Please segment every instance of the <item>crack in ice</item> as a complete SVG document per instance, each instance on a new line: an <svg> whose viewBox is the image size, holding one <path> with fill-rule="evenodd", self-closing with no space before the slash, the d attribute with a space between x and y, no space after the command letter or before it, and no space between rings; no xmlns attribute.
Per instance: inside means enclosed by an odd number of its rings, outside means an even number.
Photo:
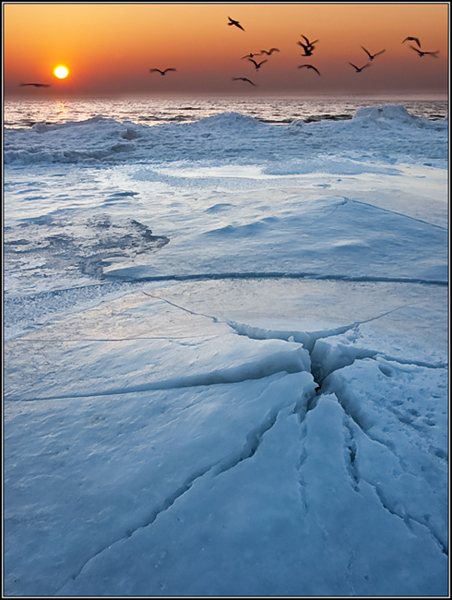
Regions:
<svg viewBox="0 0 452 600"><path fill-rule="evenodd" d="M346 457L348 457L347 465L350 478L352 482L352 487L355 492L359 492L359 483L360 479L359 474L356 467L355 462L357 451L357 447L350 424L344 418L344 424L347 434L348 439L346 441L347 446L346 449Z"/></svg>
<svg viewBox="0 0 452 600"><path fill-rule="evenodd" d="M154 295L146 291L142 290L143 294L154 299L160 300L174 307L194 316L199 316L207 318L211 320L215 323L223 322L217 319L217 318L213 316L195 312L188 309L169 300L160 296Z"/></svg>
<svg viewBox="0 0 452 600"><path fill-rule="evenodd" d="M195 473L184 482L175 492L164 499L151 513L145 520L131 529L127 529L123 535L111 541L86 560L76 572L60 586L55 595L58 595L59 591L65 587L70 580L75 581L87 564L115 544L131 537L138 531L146 528L153 524L160 515L172 507L175 502L191 489L194 483L211 471L214 477L232 469L240 463L254 456L261 444L263 436L275 425L279 414L282 409L275 411L271 411L262 424L246 436L246 442L242 450L234 456L217 461L213 464Z"/></svg>
<svg viewBox="0 0 452 600"><path fill-rule="evenodd" d="M394 507L390 506L391 503L385 498L383 492L379 486L370 482L363 477L361 478L374 489L379 500L384 509L386 510L391 514L401 519L411 531L410 521L414 522L428 531L439 547L442 553L448 556L448 549L429 526L425 523L415 518L411 515L407 513L404 515L399 513Z"/></svg>
<svg viewBox="0 0 452 600"><path fill-rule="evenodd" d="M287 272L283 271L271 272L253 272L198 273L155 275L138 275L135 273L128 278L126 273L115 272L105 273L103 276L113 280L131 284L136 284L148 282L175 281L212 281L228 279L233 280L260 279L312 279L318 281L334 281L380 283L410 283L427 285L448 286L448 281L439 279L429 279L402 277L392 277L360 275L356 276L341 274L330 274L310 272Z"/></svg>
<svg viewBox="0 0 452 600"><path fill-rule="evenodd" d="M344 424L348 434L348 440L346 440L346 453L349 456L348 467L349 474L352 481L352 488L358 493L361 480L365 482L373 488L383 508L393 515L403 520L409 529L411 520L421 526L426 528L439 546L442 552L448 556L448 550L446 546L428 523L419 519L408 513L403 514L395 508L389 500L385 497L381 487L377 484L373 483L361 473L359 473L355 465L355 462L358 449L352 427L345 419ZM402 460L391 447L380 440L373 438L366 429L361 426L353 415L348 412L335 390L336 398L343 409L345 416L349 419L371 440L376 443L380 444L389 450L397 460L402 470L406 475L412 474L404 468Z"/></svg>
<svg viewBox="0 0 452 600"><path fill-rule="evenodd" d="M115 544L129 538L140 529L143 529L153 524L159 515L169 509L174 503L178 499L190 489L196 480L203 476L212 469L216 465L211 465L200 472L195 474L190 478L171 495L164 499L164 500L157 508L153 510L149 517L145 521L138 525L133 529L126 530L125 534L111 541L86 560L77 571L66 580L56 593L57 596L59 592L72 579L74 582L86 566L86 565Z"/></svg>
<svg viewBox="0 0 452 600"><path fill-rule="evenodd" d="M23 399L11 397L5 399L9 401L22 401L26 402L65 399L110 396L141 392L165 390L216 385L240 383L252 380L264 379L279 373L297 373L305 371L303 358L298 352L294 351L289 353L275 353L257 362L245 364L227 369L157 381L126 387L112 388L95 392L78 392L28 399Z"/></svg>
<svg viewBox="0 0 452 600"><path fill-rule="evenodd" d="M66 343L89 342L117 342L157 340L172 340L193 339L194 335L188 335L184 336L143 336L115 338L78 337L76 338L54 338L56 337L49 338L17 339L13 340L14 344L18 342L25 343ZM209 335L202 334L203 339L212 339L221 337L221 334Z"/></svg>
<svg viewBox="0 0 452 600"><path fill-rule="evenodd" d="M448 231L448 229L439 225L431 223L415 217L402 213L386 208L354 199L353 198L352 202L358 204L371 207L371 208L392 214L400 216L404 218L412 220L428 226L434 227L446 232Z"/></svg>
<svg viewBox="0 0 452 600"><path fill-rule="evenodd" d="M266 433L274 426L277 420L280 410L276 411L272 411L261 426L247 435L247 441L241 453L237 456L228 460L223 461L216 469L214 475L216 476L233 468L243 461L253 457L260 446L264 435Z"/></svg>

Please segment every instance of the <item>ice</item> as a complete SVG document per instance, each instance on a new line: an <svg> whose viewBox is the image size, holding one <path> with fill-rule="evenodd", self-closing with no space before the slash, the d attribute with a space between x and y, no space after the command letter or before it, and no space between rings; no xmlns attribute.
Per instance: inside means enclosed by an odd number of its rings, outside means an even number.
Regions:
<svg viewBox="0 0 452 600"><path fill-rule="evenodd" d="M21 338L17 344L11 344L5 361L16 364L14 371L6 375L5 386L5 399L32 400L53 397L95 396L148 390L198 386L237 382L265 377L278 372L310 371L310 362L308 352L297 344L274 340L258 343L245 337L238 337L228 325L211 323L210 318L187 311L142 292L136 297L132 295L91 310L57 325L41 328L39 334L31 334ZM29 347L28 353L23 352L24 343ZM96 323L105 323L105 328L99 327Z"/></svg>
<svg viewBox="0 0 452 600"><path fill-rule="evenodd" d="M98 117L80 123L36 124L31 128L5 131L4 582L6 596L440 596L448 593L448 319L447 122L414 117L402 106L363 107L348 121L295 122L276 126L230 112L188 123L148 126Z"/></svg>

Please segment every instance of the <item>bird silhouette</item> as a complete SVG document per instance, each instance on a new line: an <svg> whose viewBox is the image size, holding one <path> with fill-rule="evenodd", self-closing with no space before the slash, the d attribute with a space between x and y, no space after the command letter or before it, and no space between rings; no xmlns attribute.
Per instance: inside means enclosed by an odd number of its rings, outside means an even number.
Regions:
<svg viewBox="0 0 452 600"><path fill-rule="evenodd" d="M312 56L314 46L310 46L302 43L301 41L297 41L297 44L303 47L304 51L304 54L301 56Z"/></svg>
<svg viewBox="0 0 452 600"><path fill-rule="evenodd" d="M257 86L252 81L247 78L243 77L234 77L233 79L234 81L239 80L241 80L249 83L254 86Z"/></svg>
<svg viewBox="0 0 452 600"><path fill-rule="evenodd" d="M228 25L231 26L233 25L244 31L245 31L244 29L238 21L232 19L228 16L229 21Z"/></svg>
<svg viewBox="0 0 452 600"><path fill-rule="evenodd" d="M249 54L244 56L243 58L242 56L242 59L249 58L253 58L254 56L258 56L261 54L259 53L252 53L250 52Z"/></svg>
<svg viewBox="0 0 452 600"><path fill-rule="evenodd" d="M402 43L406 42L407 41L415 41L420 49L421 45L420 41L417 37L413 37L409 36L404 39Z"/></svg>
<svg viewBox="0 0 452 600"><path fill-rule="evenodd" d="M51 85L52 84L34 83L21 83L20 86L26 86L43 87L50 87Z"/></svg>
<svg viewBox="0 0 452 600"><path fill-rule="evenodd" d="M267 59L264 60L259 63L257 63L254 59L250 58L248 60L254 64L257 71L261 66L261 65L267 62L268 62Z"/></svg>
<svg viewBox="0 0 452 600"><path fill-rule="evenodd" d="M274 52L279 52L281 51L277 48L272 48L267 51L265 50L261 50L260 53L261 55L266 54L266 55L270 55Z"/></svg>
<svg viewBox="0 0 452 600"><path fill-rule="evenodd" d="M355 68L356 72L360 72L365 68L370 66L369 62L362 67L358 67L355 65L351 63L348 63Z"/></svg>
<svg viewBox="0 0 452 600"><path fill-rule="evenodd" d="M380 51L372 55L367 49L362 46L361 46L362 48L366 53L371 61L373 61L375 57L385 52L385 50Z"/></svg>
<svg viewBox="0 0 452 600"><path fill-rule="evenodd" d="M162 71L162 70L155 68L148 70L151 72L158 72L163 76L169 71L176 71L176 69L174 68L168 68Z"/></svg>
<svg viewBox="0 0 452 600"><path fill-rule="evenodd" d="M317 72L319 76L321 75L317 68L312 65L308 64L306 64L298 66L299 70L301 68L306 68L311 69Z"/></svg>
<svg viewBox="0 0 452 600"><path fill-rule="evenodd" d="M419 50L415 47L410 45L410 49L411 48L418 53L419 56L422 57L425 55L431 55L436 58L438 57L436 55L440 52L438 51L431 52L421 51Z"/></svg>

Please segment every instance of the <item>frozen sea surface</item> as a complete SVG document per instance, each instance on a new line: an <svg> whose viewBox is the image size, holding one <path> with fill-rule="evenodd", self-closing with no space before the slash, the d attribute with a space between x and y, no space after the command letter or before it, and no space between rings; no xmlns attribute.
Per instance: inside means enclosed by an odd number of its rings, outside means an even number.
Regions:
<svg viewBox="0 0 452 600"><path fill-rule="evenodd" d="M217 114L194 122L152 125L102 118L5 130L4 461L4 588L7 596L342 596L445 596L448 592L448 239L447 186L448 121L416 117L403 106L362 107L350 120L270 124L236 113Z"/></svg>

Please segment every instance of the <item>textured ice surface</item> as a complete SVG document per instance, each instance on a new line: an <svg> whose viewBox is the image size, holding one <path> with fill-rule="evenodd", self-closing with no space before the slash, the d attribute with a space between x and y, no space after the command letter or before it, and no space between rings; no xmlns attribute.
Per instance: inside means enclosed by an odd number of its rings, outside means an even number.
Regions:
<svg viewBox="0 0 452 600"><path fill-rule="evenodd" d="M415 118L399 105L362 109L349 121L269 125L233 112L194 122L151 127L96 117L86 122L5 131L4 547L5 593L11 596L287 596L434 596L448 593L448 394L447 122Z"/></svg>

